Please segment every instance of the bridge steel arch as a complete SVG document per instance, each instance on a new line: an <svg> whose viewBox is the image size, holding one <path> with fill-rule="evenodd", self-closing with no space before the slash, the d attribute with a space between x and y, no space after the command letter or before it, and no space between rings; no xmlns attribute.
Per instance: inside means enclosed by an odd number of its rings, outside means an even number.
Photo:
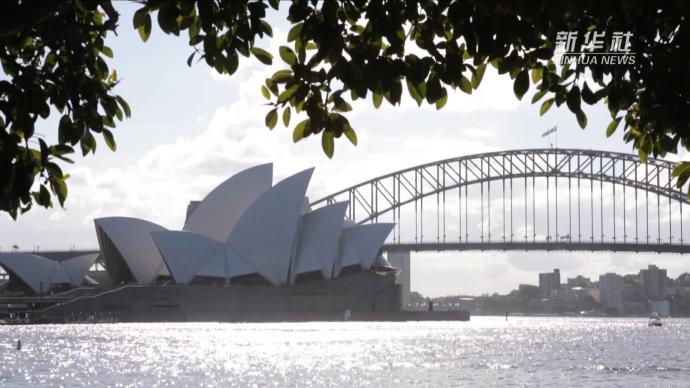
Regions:
<svg viewBox="0 0 690 388"><path fill-rule="evenodd" d="M386 245L386 250L482 250L486 249L551 250L606 250L690 253L683 243L683 204L690 204L686 193L680 188L675 187L671 173L676 163L659 159L650 159L644 163L637 155L606 151L575 149L546 148L503 151L470 155L423 164L387 174L355 185L313 202L312 209L339 201L349 200L348 218L356 223L376 222L383 215L392 216L394 223L401 220L400 207L411 204L415 205L415 242L401 241L400 228L393 232L392 242ZM640 239L636 226L635 240L629 242L625 232L621 242L616 240L615 203L614 207L613 241L605 241L603 231L603 200L600 198L602 234L601 241L595 240L593 223L591 239L585 240L579 230L575 239L570 230L566 239L558 233L558 180L567 180L569 218L572 207L572 184L576 181L578 189L578 223L580 212L580 181L589 181L592 197L594 193L594 181L601 184L610 183L613 188L613 201L623 201L623 218L626 214L626 200L632 202L634 198L626 198L626 193L634 189L635 217L638 225L638 190L648 197L645 202L647 221L646 238ZM481 241L470 241L466 228L463 237L461 213L458 239L447 239L445 228L446 192L457 189L462 214L463 188L467 202L467 186L481 185L481 200L484 201L484 183L489 189L488 220L491 220L490 189L497 181L502 182L503 214L503 239L491 242L490 225L488 239L481 231ZM553 216L547 213L550 209L549 183L555 183L556 194L555 201L556 237L548 233L545 241L536 240L536 233L530 237L525 231L524 240L513 237L513 184L524 182L525 224L528 218L527 205L528 182L530 178L534 196L535 178L546 178L547 192L546 200L547 224ZM417 216L423 221L423 200L436 197L437 211L437 234L435 242L423 242L423 236L417 239L417 227L423 231L423 225L418 225ZM650 244L649 225L649 194L656 195L658 239ZM660 196L667 200L669 241L661 241ZM672 203L676 203L680 214L680 239L674 243L672 239ZM506 200L510 207L510 234L506 235ZM616 196L616 186L622 187L622 199ZM506 182L509 183L510 199L506 198ZM483 221L485 206L482 201L481 209ZM532 203L533 220L536 204ZM439 230L443 218L443 233Z"/></svg>

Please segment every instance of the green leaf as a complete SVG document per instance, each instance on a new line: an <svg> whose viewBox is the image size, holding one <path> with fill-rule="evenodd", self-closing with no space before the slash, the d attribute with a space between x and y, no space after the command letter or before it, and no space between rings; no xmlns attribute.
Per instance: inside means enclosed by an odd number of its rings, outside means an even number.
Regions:
<svg viewBox="0 0 690 388"><path fill-rule="evenodd" d="M435 78L430 78L426 84L426 91L425 96L428 103L431 104L435 103L443 94L443 88L439 80Z"/></svg>
<svg viewBox="0 0 690 388"><path fill-rule="evenodd" d="M285 108L282 115L282 119L285 126L286 127L290 126L289 125L290 120L291 116L291 110L289 106Z"/></svg>
<svg viewBox="0 0 690 388"><path fill-rule="evenodd" d="M291 42L298 38L301 32L303 27L303 23L299 23L299 24L294 25L290 30L287 37L287 42Z"/></svg>
<svg viewBox="0 0 690 388"><path fill-rule="evenodd" d="M188 30L188 34L190 41L197 38L201 30L201 22L199 17L193 17Z"/></svg>
<svg viewBox="0 0 690 388"><path fill-rule="evenodd" d="M269 37L273 37L273 30L270 24L264 20L262 19L261 18L260 22L264 30Z"/></svg>
<svg viewBox="0 0 690 388"><path fill-rule="evenodd" d="M407 85L408 91L410 95L416 102L418 106L421 106L421 102L423 101L423 98L417 88L412 82L408 80Z"/></svg>
<svg viewBox="0 0 690 388"><path fill-rule="evenodd" d="M122 111L120 107L115 104L114 103L115 109L115 115L119 121L123 121L124 119Z"/></svg>
<svg viewBox="0 0 690 388"><path fill-rule="evenodd" d="M448 98L448 95L446 90L444 88L441 97L436 101L435 106L436 104L436 109L439 110L443 108L447 102Z"/></svg>
<svg viewBox="0 0 690 388"><path fill-rule="evenodd" d="M279 53L282 60L286 63L290 65L294 65L297 61L297 58L293 50L286 46L280 46L279 49Z"/></svg>
<svg viewBox="0 0 690 388"><path fill-rule="evenodd" d="M113 58L113 52L111 48L107 46L103 46L101 49L101 52L106 56L110 58Z"/></svg>
<svg viewBox="0 0 690 388"><path fill-rule="evenodd" d="M685 161L687 162L682 162L677 165L672 171L672 177L676 177L680 176L684 174L690 174L690 162Z"/></svg>
<svg viewBox="0 0 690 388"><path fill-rule="evenodd" d="M587 123L587 118L585 114L582 110L580 110L576 113L576 117L579 125L583 130L586 127Z"/></svg>
<svg viewBox="0 0 690 388"><path fill-rule="evenodd" d="M690 178L690 162L682 162L674 168L672 172L672 176L676 177L675 187L682 188ZM688 188L688 192L690 193L690 188Z"/></svg>
<svg viewBox="0 0 690 388"><path fill-rule="evenodd" d="M192 62L196 54L196 52L192 52L192 54L188 57L187 61L187 65L190 67L192 66Z"/></svg>
<svg viewBox="0 0 690 388"><path fill-rule="evenodd" d="M272 99L271 98L269 89L266 86L262 85L261 88L261 92L265 99L266 98L268 100Z"/></svg>
<svg viewBox="0 0 690 388"><path fill-rule="evenodd" d="M131 117L131 111L129 106L127 102L120 96L115 96L116 101L120 104L121 107L124 111L127 118Z"/></svg>
<svg viewBox="0 0 690 388"><path fill-rule="evenodd" d="M571 112L576 113L581 110L581 103L580 90L578 86L573 86L570 90L567 96L566 100L566 104L571 111Z"/></svg>
<svg viewBox="0 0 690 388"><path fill-rule="evenodd" d="M271 80L275 83L279 83L284 82L290 79L291 79L293 74L291 70L285 69L277 71L272 75Z"/></svg>
<svg viewBox="0 0 690 388"><path fill-rule="evenodd" d="M59 156L67 154L72 153L74 152L73 148L67 145L61 144L55 144L57 145L52 145L50 148L50 153L55 156Z"/></svg>
<svg viewBox="0 0 690 388"><path fill-rule="evenodd" d="M158 15L157 19L160 27L164 32L169 33L174 33L179 32L178 21L179 11L176 4L169 2L164 2L161 6L158 11Z"/></svg>
<svg viewBox="0 0 690 388"><path fill-rule="evenodd" d="M533 83L535 84L542 79L543 75L543 68L533 68L531 71L531 78Z"/></svg>
<svg viewBox="0 0 690 388"><path fill-rule="evenodd" d="M471 83L469 79L463 75L461 75L460 85L460 89L464 92L468 94L472 94L472 87Z"/></svg>
<svg viewBox="0 0 690 388"><path fill-rule="evenodd" d="M299 88L299 84L295 84L283 91L278 97L278 102L282 103L283 102L290 100L295 93L296 93Z"/></svg>
<svg viewBox="0 0 690 388"><path fill-rule="evenodd" d="M544 95L549 91L547 90L539 90L533 97L531 103L533 104L537 102L542 98L544 97Z"/></svg>
<svg viewBox="0 0 690 388"><path fill-rule="evenodd" d="M145 17L148 13L148 11L146 7L138 9L134 14L133 17L133 28L136 29L143 25L145 21Z"/></svg>
<svg viewBox="0 0 690 388"><path fill-rule="evenodd" d="M591 105L595 104L598 100L598 97L592 92L587 83L588 82L584 82L583 87L581 94L582 100L586 102L587 104Z"/></svg>
<svg viewBox="0 0 690 388"><path fill-rule="evenodd" d="M143 17L143 19L141 23L137 28L140 38L145 42L148 40L151 32L151 25L152 23L150 14L146 13Z"/></svg>
<svg viewBox="0 0 690 388"><path fill-rule="evenodd" d="M103 129L103 137L107 145L112 151L116 151L117 147L115 140L111 131L107 129Z"/></svg>
<svg viewBox="0 0 690 388"><path fill-rule="evenodd" d="M256 47L252 47L250 50L253 55L262 63L267 65L271 65L272 63L272 55L268 52L260 48Z"/></svg>
<svg viewBox="0 0 690 388"><path fill-rule="evenodd" d="M529 88L529 76L527 70L522 70L516 77L514 82L513 89L516 96L520 101Z"/></svg>
<svg viewBox="0 0 690 388"><path fill-rule="evenodd" d="M383 94L376 92L374 92L372 97L374 106L377 110L381 105L383 100Z"/></svg>
<svg viewBox="0 0 690 388"><path fill-rule="evenodd" d="M68 115L63 115L60 120L58 130L58 142L62 144L69 142L71 136L72 128L72 121Z"/></svg>
<svg viewBox="0 0 690 388"><path fill-rule="evenodd" d="M306 128L310 121L309 119L305 119L296 125L293 131L293 142L297 142L303 138L304 138L304 133Z"/></svg>
<svg viewBox="0 0 690 388"><path fill-rule="evenodd" d="M51 181L51 187L57 196L59 201L60 205L64 207L64 203L68 192L66 184L64 180L58 178Z"/></svg>
<svg viewBox="0 0 690 388"><path fill-rule="evenodd" d="M543 116L550 108L553 104L555 100L555 98L551 98L546 100L542 103L540 110L540 116Z"/></svg>
<svg viewBox="0 0 690 388"><path fill-rule="evenodd" d="M239 64L239 60L238 56L236 52L231 53L227 58L227 63L225 67L225 72L229 75L231 75L235 73L237 69Z"/></svg>
<svg viewBox="0 0 690 388"><path fill-rule="evenodd" d="M37 196L34 196L34 197L39 205L46 207L51 207L51 199L50 194L48 190L45 186L41 184L40 187L40 191L39 191Z"/></svg>
<svg viewBox="0 0 690 388"><path fill-rule="evenodd" d="M338 96L334 99L334 110L343 112L347 112L352 110L352 108L350 104L345 101L342 97Z"/></svg>
<svg viewBox="0 0 690 388"><path fill-rule="evenodd" d="M608 126L606 130L606 136L609 137L614 133L618 126L620 121L621 121L622 117L620 117L615 119L608 125Z"/></svg>
<svg viewBox="0 0 690 388"><path fill-rule="evenodd" d="M357 136L354 130L348 125L343 132L346 137L352 144L356 146L358 141Z"/></svg>
<svg viewBox="0 0 690 388"><path fill-rule="evenodd" d="M277 113L277 108L275 108L268 112L268 113L265 118L265 122L266 126L270 129L272 129L276 126L278 118Z"/></svg>
<svg viewBox="0 0 690 388"><path fill-rule="evenodd" d="M85 129L81 138L80 142L81 150L84 157L90 151L95 154L96 148L96 143L95 139L91 133L90 129Z"/></svg>
<svg viewBox="0 0 690 388"><path fill-rule="evenodd" d="M476 74L472 76L471 84L474 89L477 89L481 82L483 78L486 69L486 65L487 64L483 63L482 64L476 67L475 72Z"/></svg>
<svg viewBox="0 0 690 388"><path fill-rule="evenodd" d="M324 130L322 134L322 148L325 154L330 158L332 158L334 153L334 137L332 132L327 130Z"/></svg>
<svg viewBox="0 0 690 388"><path fill-rule="evenodd" d="M638 150L638 154L640 159L643 163L647 163L648 159L648 153L641 147L639 147Z"/></svg>

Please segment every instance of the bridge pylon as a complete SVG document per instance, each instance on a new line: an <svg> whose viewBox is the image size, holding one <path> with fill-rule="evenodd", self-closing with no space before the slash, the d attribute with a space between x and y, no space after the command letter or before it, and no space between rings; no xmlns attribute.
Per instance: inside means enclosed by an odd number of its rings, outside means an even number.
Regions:
<svg viewBox="0 0 690 388"><path fill-rule="evenodd" d="M408 309L411 303L411 268L410 264L411 252L408 250L395 250L387 252L387 258L391 265L401 270L395 282L401 286L401 301L403 310Z"/></svg>

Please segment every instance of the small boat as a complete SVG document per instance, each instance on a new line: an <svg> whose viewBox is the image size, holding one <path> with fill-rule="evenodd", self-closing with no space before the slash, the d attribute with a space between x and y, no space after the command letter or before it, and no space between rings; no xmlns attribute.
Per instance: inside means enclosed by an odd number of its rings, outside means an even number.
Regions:
<svg viewBox="0 0 690 388"><path fill-rule="evenodd" d="M662 325L662 323L657 313L653 313L649 320L648 325L650 327L661 327Z"/></svg>

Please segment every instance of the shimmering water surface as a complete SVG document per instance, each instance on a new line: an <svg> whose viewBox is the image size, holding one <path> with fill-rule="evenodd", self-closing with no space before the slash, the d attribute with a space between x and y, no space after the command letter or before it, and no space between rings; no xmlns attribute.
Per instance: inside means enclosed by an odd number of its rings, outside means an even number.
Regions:
<svg viewBox="0 0 690 388"><path fill-rule="evenodd" d="M220 323L118 324L0 326L0 386L281 386L484 386L488 385L635 386L690 386L690 319L666 319L662 328L647 327L646 319L558 318L519 318L473 317L471 322L337 323L236 324ZM15 351L17 338L22 340L23 350Z"/></svg>

